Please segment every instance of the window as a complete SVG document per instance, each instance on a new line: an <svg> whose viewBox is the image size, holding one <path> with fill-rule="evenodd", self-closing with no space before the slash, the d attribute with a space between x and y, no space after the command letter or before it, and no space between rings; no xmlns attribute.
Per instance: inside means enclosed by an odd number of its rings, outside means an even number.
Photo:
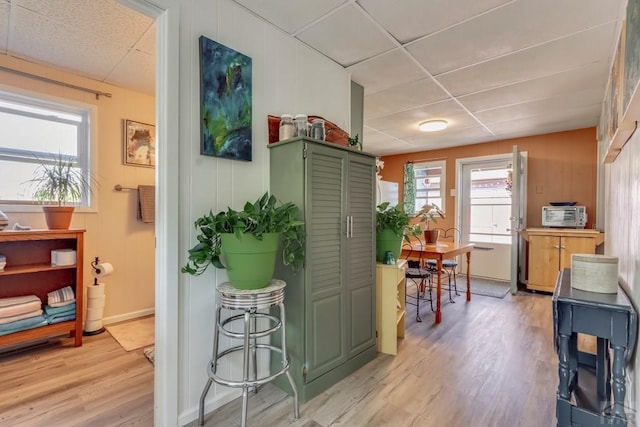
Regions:
<svg viewBox="0 0 640 427"><path fill-rule="evenodd" d="M91 113L91 108L31 97L0 91L0 170L2 174L0 181L0 205L27 205L36 203L33 186L29 183L35 170L41 162L46 162L54 156L62 155L73 161L82 172L89 183L90 181L90 131L89 124ZM79 205L90 206L89 194L85 194Z"/></svg>
<svg viewBox="0 0 640 427"><path fill-rule="evenodd" d="M489 168L475 169L471 171L470 210L470 233L469 240L475 242L511 244L510 222L511 212L511 194L507 187L509 171L508 167Z"/></svg>
<svg viewBox="0 0 640 427"><path fill-rule="evenodd" d="M414 164L415 200L413 213L417 213L425 204L434 204L441 208L444 212L445 208L444 203L446 191L445 176L446 178L446 161L434 161Z"/></svg>

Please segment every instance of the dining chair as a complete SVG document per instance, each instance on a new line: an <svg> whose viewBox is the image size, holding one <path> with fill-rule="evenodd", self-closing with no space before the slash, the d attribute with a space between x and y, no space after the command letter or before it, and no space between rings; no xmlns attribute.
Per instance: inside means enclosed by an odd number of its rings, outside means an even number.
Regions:
<svg viewBox="0 0 640 427"><path fill-rule="evenodd" d="M431 272L425 266L423 259L423 245L422 240L418 238L420 250L414 249L412 244L406 243L403 244L403 251L407 254L406 256L408 267L405 272L406 286L410 286L415 287L415 296L407 292L404 303L416 306L416 322L422 322L420 315L420 301L430 301L431 311L434 311L433 304L432 289ZM428 300L425 298L427 290L429 294ZM417 255L418 260L412 259ZM410 299L416 302L407 301Z"/></svg>
<svg viewBox="0 0 640 427"><path fill-rule="evenodd" d="M447 286L449 294L449 300L451 303L455 303L452 297L452 289L456 296L460 295L457 289L457 281L456 272L458 265L457 257L453 259L446 259L442 261L442 273L447 274ZM458 228L453 227L445 230L441 229L440 236L441 240L449 242L460 242L460 232ZM430 272L437 274L437 261L433 259L428 259L426 265Z"/></svg>

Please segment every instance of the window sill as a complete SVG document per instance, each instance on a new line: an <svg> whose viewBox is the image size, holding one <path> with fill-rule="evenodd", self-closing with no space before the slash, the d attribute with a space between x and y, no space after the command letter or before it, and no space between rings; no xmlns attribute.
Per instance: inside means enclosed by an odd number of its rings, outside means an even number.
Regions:
<svg viewBox="0 0 640 427"><path fill-rule="evenodd" d="M42 212L43 205L29 205L7 204L0 204L0 211L7 213L37 213ZM98 211L97 206L90 206L86 207L76 207L74 213L97 213Z"/></svg>

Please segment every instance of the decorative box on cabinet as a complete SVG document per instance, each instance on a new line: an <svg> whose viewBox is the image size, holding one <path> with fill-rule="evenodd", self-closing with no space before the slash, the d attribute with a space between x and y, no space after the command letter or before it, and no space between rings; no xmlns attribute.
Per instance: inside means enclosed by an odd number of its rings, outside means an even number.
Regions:
<svg viewBox="0 0 640 427"><path fill-rule="evenodd" d="M623 289L619 287L616 294L610 294L582 291L571 286L571 269L564 269L558 276L553 299L554 336L559 362L558 372L559 376L556 411L558 427L591 427L606 425L627 426L627 414L625 410L626 382L626 369L632 358L637 340L638 322L636 311ZM597 337L596 354L586 353L578 349L578 333Z"/></svg>
<svg viewBox="0 0 640 427"><path fill-rule="evenodd" d="M386 265L381 263L377 263L376 268L376 285L377 323L377 350L380 352L395 355L397 354L397 338L403 338L405 333L405 306L406 288L405 283L406 260L399 260L395 265Z"/></svg>
<svg viewBox="0 0 640 427"><path fill-rule="evenodd" d="M528 276L527 289L543 291L553 293L558 272L571 267L571 255L575 253L595 254L597 246L603 242L604 234L596 230L570 229L531 228L523 232L523 236L529 243L528 270Z"/></svg>
<svg viewBox="0 0 640 427"><path fill-rule="evenodd" d="M0 272L0 298L29 295L37 295L44 305L47 301L47 293L69 285L74 289L76 301L76 319L0 336L0 347L58 335L68 332L75 339L74 343L76 347L82 345L83 281L83 242L84 230L40 230L18 231L9 230L0 232L0 253L6 256L7 264L3 272ZM55 249L72 249L76 251L76 264L61 266L51 265L51 252Z"/></svg>
<svg viewBox="0 0 640 427"><path fill-rule="evenodd" d="M295 273L287 266L277 265L275 277L285 280L287 284L285 300L286 314L287 346L290 359L290 370L302 402L309 400L376 357L375 316L375 156L316 140L301 137L270 144L270 192L282 201L295 203L299 207L306 231L304 267ZM278 377L276 384L291 393L287 382Z"/></svg>

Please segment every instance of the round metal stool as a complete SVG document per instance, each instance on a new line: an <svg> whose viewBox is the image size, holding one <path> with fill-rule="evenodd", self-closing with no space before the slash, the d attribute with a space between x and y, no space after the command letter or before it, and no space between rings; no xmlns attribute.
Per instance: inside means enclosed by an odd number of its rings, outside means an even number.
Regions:
<svg viewBox="0 0 640 427"><path fill-rule="evenodd" d="M243 290L237 289L227 282L217 285L218 299L216 310L213 346L213 357L207 368L209 378L201 395L199 407L199 426L204 424L204 407L205 399L213 382L227 386L243 388L242 397L243 397L241 426L246 427L248 396L249 387L257 393L257 387L270 381L285 373L293 391L294 407L294 418L299 419L299 410L297 389L289 372L289 363L287 355L286 346L284 295L285 281L273 279L267 287L254 290ZM220 359L235 352L243 352L243 380L235 380L221 377L217 373L217 364ZM280 353L282 361L282 368L277 372L258 378L257 373L257 354L259 350ZM243 340L243 344L231 347L219 352L219 339L220 333L228 337ZM281 340L282 346L278 347L267 344L258 344L257 339L271 335L281 329ZM221 312L222 308L232 310L243 310L244 314L233 315L221 322ZM280 310L280 317L269 314L256 312L260 309L265 309L278 305ZM243 332L234 332L229 329L230 325L243 321ZM265 329L257 330L257 318L268 320L269 325ZM249 373L251 364L253 368L251 379Z"/></svg>

